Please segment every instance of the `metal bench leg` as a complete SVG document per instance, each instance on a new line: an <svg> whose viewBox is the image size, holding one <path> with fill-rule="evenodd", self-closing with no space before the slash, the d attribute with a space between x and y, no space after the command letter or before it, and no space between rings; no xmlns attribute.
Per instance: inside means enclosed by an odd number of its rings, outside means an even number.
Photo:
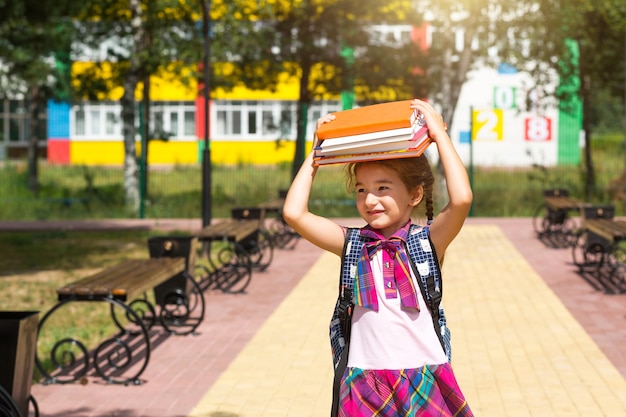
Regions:
<svg viewBox="0 0 626 417"><path fill-rule="evenodd" d="M91 355L86 345L76 337L72 336L63 338L55 342L49 350L43 347L40 342L47 320L62 307L77 300L61 301L48 311L39 323L38 332L38 343L35 360L36 367L44 378L43 384L59 383L63 384L75 382L79 380L83 381L92 363L98 375L108 383L123 384L142 384L139 378L149 363L151 347L148 331L141 318L127 305L117 300L105 298L83 302L100 302L105 301L124 310L125 314L138 330L130 331L121 331L115 336L100 343ZM129 377L124 377L124 372L136 366L140 368ZM49 356L45 365L41 358L47 355ZM53 367L53 375L47 371Z"/></svg>
<svg viewBox="0 0 626 417"><path fill-rule="evenodd" d="M610 253L605 256L606 260L602 269L599 268L597 272L597 277L603 284L606 294L622 294L626 292L626 250L615 244Z"/></svg>
<svg viewBox="0 0 626 417"><path fill-rule="evenodd" d="M172 291L165 295L163 303L160 310L159 317L160 322L164 328L172 334L181 335L189 334L194 332L204 319L205 309L205 301L203 291L192 275L183 273L187 285L183 288L179 288Z"/></svg>
<svg viewBox="0 0 626 417"><path fill-rule="evenodd" d="M253 269L261 271L265 271L269 266L273 259L273 244L269 233L265 230L261 229L252 237L243 242L239 242L235 246L238 256L245 256L249 257Z"/></svg>
<svg viewBox="0 0 626 417"><path fill-rule="evenodd" d="M250 258L242 248L236 249L236 243L234 247L224 247L218 254L218 261L221 265L216 276L216 284L219 289L226 293L238 294L243 293L251 281L252 275L252 263Z"/></svg>

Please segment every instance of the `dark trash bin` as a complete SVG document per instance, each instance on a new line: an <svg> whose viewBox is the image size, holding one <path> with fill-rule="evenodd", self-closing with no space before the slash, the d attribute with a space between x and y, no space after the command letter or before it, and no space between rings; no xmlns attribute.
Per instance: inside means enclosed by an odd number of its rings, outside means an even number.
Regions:
<svg viewBox="0 0 626 417"><path fill-rule="evenodd" d="M195 261L197 238L192 236L156 236L148 239L149 254L151 258L170 257L184 257L185 259L187 272L193 277ZM182 291L186 294L190 283L184 275L180 274L161 284L155 287L154 291L156 303L162 307L166 304L166 297L171 294L175 294Z"/></svg>
<svg viewBox="0 0 626 417"><path fill-rule="evenodd" d="M36 350L38 320L39 311L0 311L0 385L10 394L23 417L28 416L30 392L32 383Z"/></svg>

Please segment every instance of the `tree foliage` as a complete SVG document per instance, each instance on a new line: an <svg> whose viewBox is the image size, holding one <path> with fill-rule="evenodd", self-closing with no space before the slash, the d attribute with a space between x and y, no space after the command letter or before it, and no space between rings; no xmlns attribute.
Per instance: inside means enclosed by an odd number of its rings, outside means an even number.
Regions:
<svg viewBox="0 0 626 417"><path fill-rule="evenodd" d="M534 64L529 69L541 86L548 69L555 71L561 80L573 80L578 82L564 84L554 92L555 97L565 102L570 102L574 99L582 104L582 127L585 134L584 162L585 170L586 198L592 197L595 186L595 173L591 151L591 145L594 129L605 115L606 105L597 101L599 97L620 102L624 113L626 74L626 3L621 0L538 0L529 12L521 17L520 23L507 31L508 48L502 48L508 53L507 57L519 65L530 62Z"/></svg>
<svg viewBox="0 0 626 417"><path fill-rule="evenodd" d="M298 169L304 159L304 149L307 111L312 101L327 99L347 90L356 90L364 102L383 101L411 97L422 89L415 67L415 55L419 53L412 43L398 43L396 48L386 46L373 35L372 24L396 24L419 25L420 19L409 1L382 2L375 0L304 0L292 2L265 0L256 2L237 0L215 4L214 11L215 22L213 35L214 45L213 61L233 64L222 67L224 72L215 72L215 85L231 87L241 83L252 89L275 89L284 73L297 78L300 84L299 92L296 149L293 173Z"/></svg>
<svg viewBox="0 0 626 417"><path fill-rule="evenodd" d="M71 1L41 0L13 0L0 3L0 97L23 97L28 106L31 121L28 151L28 188L36 193L39 189L38 174L38 151L39 113L44 111L48 99L62 97L68 93L69 79L60 59L63 50L68 50L75 36L73 26L69 23L71 17L80 7L80 3Z"/></svg>
<svg viewBox="0 0 626 417"><path fill-rule="evenodd" d="M431 95L440 106L445 120L452 124L461 88L470 70L476 66L506 63L532 75L536 88L545 97L553 97L566 104L574 99L583 103L583 129L586 133L585 166L588 195L594 186L594 171L590 151L593 126L599 122L597 116L601 114L594 98L607 95L624 104L624 82L626 2L620 0L416 0L417 7L432 27L433 37L425 66ZM559 89L554 87L565 80Z"/></svg>

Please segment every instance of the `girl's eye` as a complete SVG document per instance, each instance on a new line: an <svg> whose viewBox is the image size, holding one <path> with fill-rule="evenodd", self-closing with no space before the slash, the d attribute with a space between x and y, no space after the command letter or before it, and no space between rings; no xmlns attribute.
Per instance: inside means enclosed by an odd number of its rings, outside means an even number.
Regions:
<svg viewBox="0 0 626 417"><path fill-rule="evenodd" d="M361 193L365 192L365 189L363 188L357 188L356 191L357 193Z"/></svg>

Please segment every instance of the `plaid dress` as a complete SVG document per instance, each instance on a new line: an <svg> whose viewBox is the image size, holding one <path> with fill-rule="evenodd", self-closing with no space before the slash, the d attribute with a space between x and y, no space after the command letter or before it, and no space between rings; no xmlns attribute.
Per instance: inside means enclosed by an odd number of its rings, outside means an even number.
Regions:
<svg viewBox="0 0 626 417"><path fill-rule="evenodd" d="M338 417L369 417L373 416L396 417L433 417L437 416L448 417L469 417L473 415L457 383L449 363L437 365L427 365L417 369L393 370L367 370L348 367L344 372L341 385Z"/></svg>

